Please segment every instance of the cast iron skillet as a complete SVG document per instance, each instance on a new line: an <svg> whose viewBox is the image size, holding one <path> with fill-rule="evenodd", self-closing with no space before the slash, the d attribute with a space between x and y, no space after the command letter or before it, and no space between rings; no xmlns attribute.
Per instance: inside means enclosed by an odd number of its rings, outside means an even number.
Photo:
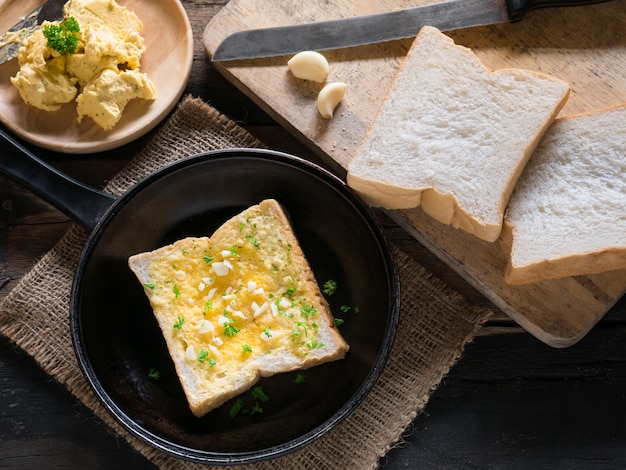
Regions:
<svg viewBox="0 0 626 470"><path fill-rule="evenodd" d="M274 151L239 149L209 152L179 161L146 178L118 199L72 180L42 162L1 130L0 170L61 209L90 233L73 282L70 327L78 360L86 378L103 405L126 430L144 442L175 457L210 464L248 463L279 456L301 448L333 429L360 404L378 378L390 351L398 321L399 300L398 279L389 248L372 213L339 178L299 158ZM320 284L331 278L338 284L337 292L328 298L335 316L345 319L339 329L351 347L346 359L305 370L306 383L295 383L296 373L278 374L259 383L270 400L262 404L263 412L229 416L234 400L198 420L190 412L160 332L143 290L126 265L131 254L152 250L186 236L207 236L235 213L272 196L286 207L298 238ZM239 397L249 411L256 402L249 392ZM360 313L342 313L342 305L360 308ZM151 368L160 371L158 381L148 375Z"/></svg>

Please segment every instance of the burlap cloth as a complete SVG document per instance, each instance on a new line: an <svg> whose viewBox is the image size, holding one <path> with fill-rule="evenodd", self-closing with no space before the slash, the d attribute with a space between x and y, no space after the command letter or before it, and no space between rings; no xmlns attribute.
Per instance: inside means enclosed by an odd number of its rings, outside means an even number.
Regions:
<svg viewBox="0 0 626 470"><path fill-rule="evenodd" d="M294 469L360 469L377 468L381 457L401 439L402 432L424 408L430 395L460 356L466 343L472 339L480 325L490 314L488 310L472 306L397 248L393 247L401 275L402 291L400 325L390 359L380 379L363 404L336 431L298 452L273 461L259 463L246 467L257 469L287 468ZM56 246L41 259L0 304L0 331L33 357L47 373L63 384L101 420L122 436L141 454L161 468L205 468L204 466L178 460L154 450L131 436L111 418L97 400L81 373L74 353L68 325L71 288L74 272L87 237L80 227L72 226ZM133 184L165 164L189 155L209 150L233 147L261 147L262 143L236 124L200 100L187 97L141 152L107 186L106 191L120 195Z"/></svg>

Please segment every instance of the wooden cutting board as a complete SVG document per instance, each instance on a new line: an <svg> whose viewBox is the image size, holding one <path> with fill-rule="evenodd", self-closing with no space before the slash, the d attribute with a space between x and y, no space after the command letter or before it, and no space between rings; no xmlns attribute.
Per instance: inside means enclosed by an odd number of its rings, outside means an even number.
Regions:
<svg viewBox="0 0 626 470"><path fill-rule="evenodd" d="M494 69L513 67L544 72L568 81L573 91L560 116L569 115L626 102L626 1L614 0L603 4L532 11L522 22L464 29L446 33L458 44L472 48L487 66ZM329 81L342 81L348 84L348 93L331 120L325 120L318 115L315 102L320 86L292 78L286 66L287 57L217 63L218 70L310 148L333 163L340 174L344 174L351 156L362 139L412 41L411 39L325 52L331 67ZM582 338L621 296L626 288L626 270L540 282L524 286L510 286L503 282L505 259L499 243L483 242L463 232L433 221L419 209L388 212L397 222L535 337L554 347L568 347ZM332 2L325 0L261 2L257 0L233 0L208 23L204 33L204 45L210 56L222 39L233 32L246 29L317 21L365 14L436 2L423 0L392 0L384 2L369 0L347 0Z"/></svg>

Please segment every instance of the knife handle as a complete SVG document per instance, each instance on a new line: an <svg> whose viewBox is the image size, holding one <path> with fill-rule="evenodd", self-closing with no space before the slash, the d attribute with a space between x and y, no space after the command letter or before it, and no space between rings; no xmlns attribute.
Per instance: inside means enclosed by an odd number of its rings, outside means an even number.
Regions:
<svg viewBox="0 0 626 470"><path fill-rule="evenodd" d="M506 0L506 4L510 21L514 21L521 20L528 11L536 9L551 7L561 7L583 5L597 3L601 3L608 0Z"/></svg>

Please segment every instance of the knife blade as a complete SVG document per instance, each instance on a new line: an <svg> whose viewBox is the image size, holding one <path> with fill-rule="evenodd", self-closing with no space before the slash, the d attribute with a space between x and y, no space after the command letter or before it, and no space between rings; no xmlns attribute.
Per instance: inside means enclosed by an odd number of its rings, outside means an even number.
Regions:
<svg viewBox="0 0 626 470"><path fill-rule="evenodd" d="M0 65L4 64L15 57L24 40L30 37L39 27L45 21L59 21L64 18L63 7L67 0L48 0L35 9L18 22L0 37Z"/></svg>
<svg viewBox="0 0 626 470"><path fill-rule="evenodd" d="M321 22L247 30L236 32L226 37L215 50L212 56L212 62L270 57L295 53L305 50L313 50L318 51L351 47L402 39L416 36L422 26L433 26L443 31L521 20L529 10L550 7L573 6L604 2L608 0L450 0L442 2L387 12Z"/></svg>

